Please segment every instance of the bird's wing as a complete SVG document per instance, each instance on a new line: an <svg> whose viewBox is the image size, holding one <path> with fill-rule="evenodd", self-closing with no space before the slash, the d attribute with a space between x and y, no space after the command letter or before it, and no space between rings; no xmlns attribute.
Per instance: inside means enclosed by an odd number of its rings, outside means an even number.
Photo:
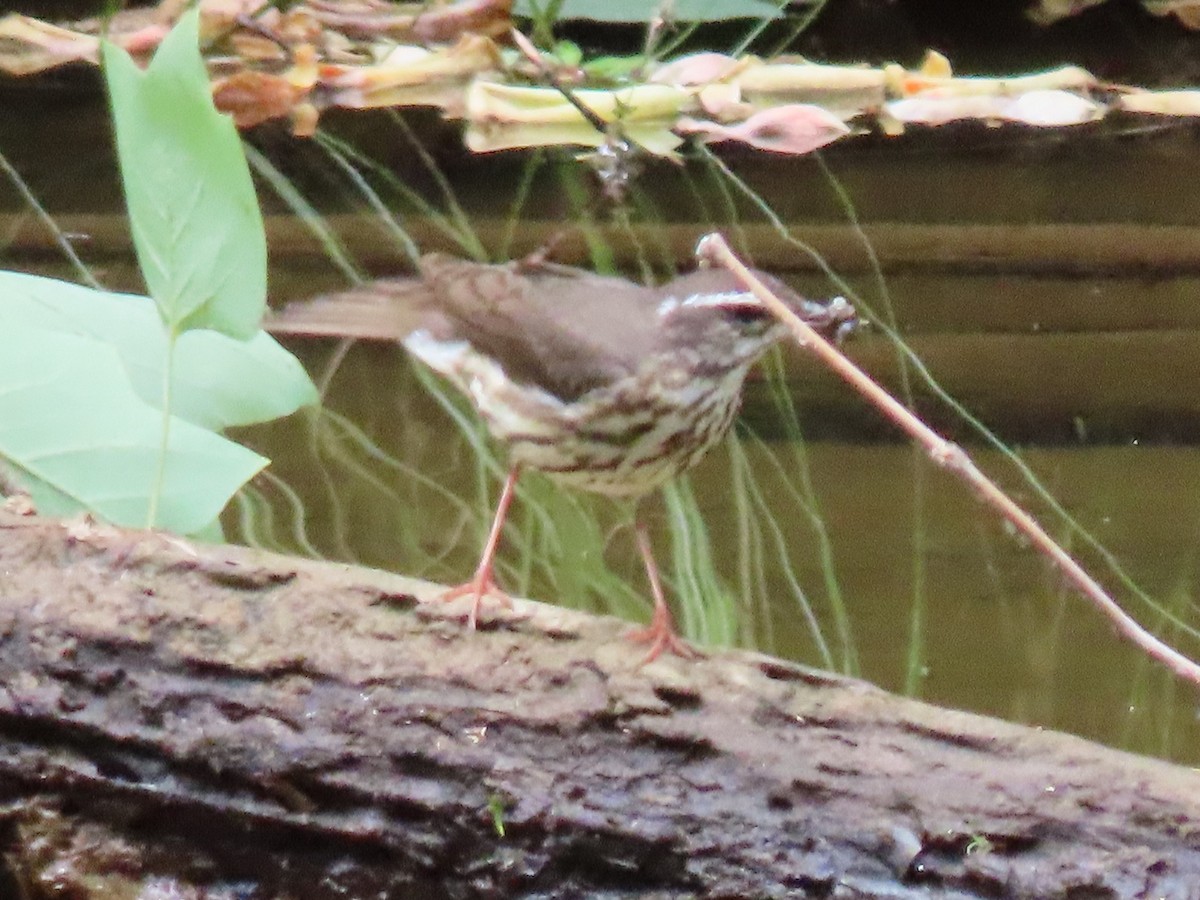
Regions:
<svg viewBox="0 0 1200 900"><path fill-rule="evenodd" d="M524 272L514 267L479 264L430 253L421 260L421 274L429 288L424 330L432 338L449 342L464 341L474 350L500 362L509 378L538 387L567 402L631 374L653 346L657 299L652 291L625 280L557 269Z"/></svg>
<svg viewBox="0 0 1200 900"><path fill-rule="evenodd" d="M401 340L418 325L418 309L420 297L428 291L418 279L380 279L355 287L303 300L294 301L279 310L269 312L264 320L264 328L273 334L282 335L324 336L385 341Z"/></svg>

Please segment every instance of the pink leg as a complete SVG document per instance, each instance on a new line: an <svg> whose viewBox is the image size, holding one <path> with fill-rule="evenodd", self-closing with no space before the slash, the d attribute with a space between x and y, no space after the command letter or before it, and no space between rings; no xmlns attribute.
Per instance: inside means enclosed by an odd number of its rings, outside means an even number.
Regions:
<svg viewBox="0 0 1200 900"><path fill-rule="evenodd" d="M508 511L513 499L520 470L520 466L513 466L507 477L498 502L492 526L475 574L470 581L450 589L438 598L443 601L450 601L462 596L473 596L473 603L467 621L469 629L475 630L484 595L494 596L506 608L512 608L512 600L497 584L494 577L494 561Z"/></svg>
<svg viewBox="0 0 1200 900"><path fill-rule="evenodd" d="M628 635L633 641L650 643L650 648L643 662L651 662L666 651L685 658L692 658L699 655L696 650L683 640L676 631L672 615L665 599L658 568L654 559L648 530L640 519L635 521L635 535L649 581L655 604L652 620L648 627L635 630Z"/></svg>

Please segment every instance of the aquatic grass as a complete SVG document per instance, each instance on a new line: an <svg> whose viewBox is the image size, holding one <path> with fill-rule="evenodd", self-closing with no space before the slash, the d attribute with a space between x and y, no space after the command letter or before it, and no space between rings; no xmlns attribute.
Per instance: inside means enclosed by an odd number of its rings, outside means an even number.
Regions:
<svg viewBox="0 0 1200 900"><path fill-rule="evenodd" d="M829 606L841 651L835 667L831 656L828 666L853 675L858 674L860 669L849 610L839 583L833 544L821 510L820 500L810 471L805 440L795 404L789 391L781 353L773 352L767 359L764 366L777 414L776 423L782 427L792 464L786 471L778 456L769 452L764 454L776 472L784 495L790 498L808 523L816 540L826 602ZM788 565L786 569L793 593L812 629L820 628L809 607L806 595ZM782 541L777 523L772 522L772 529L777 535L778 553L786 559L787 547ZM826 647L825 638L814 635L819 647ZM751 431L752 439L766 447L765 442ZM764 507L763 515L771 515Z"/></svg>
<svg viewBox="0 0 1200 900"><path fill-rule="evenodd" d="M538 174L547 164L547 153L541 148L534 148L522 168L521 176L514 187L513 196L505 222L505 226L496 249L497 259L509 259L512 255L512 248L521 221L521 217L532 194Z"/></svg>
<svg viewBox="0 0 1200 900"><path fill-rule="evenodd" d="M741 483L746 498L749 502L751 513L739 522L739 532L748 531L758 534L760 543L765 543L768 536L774 552L774 570L780 573L803 620L822 665L832 670L838 666L821 625L820 620L792 563L791 556L792 542L785 533L779 518L775 515L760 482L749 467L744 444L740 442L735 445L734 459L741 459L734 469L748 474ZM768 595L764 573L760 585L766 601L760 613L768 623L779 611L778 598ZM751 433L750 439L763 447L764 457L778 463L773 453L759 437ZM785 493L791 482L786 476L783 480ZM849 671L852 667L844 660L842 670ZM853 658L851 652L847 651L843 654L846 660Z"/></svg>
<svg viewBox="0 0 1200 900"><path fill-rule="evenodd" d="M705 645L728 646L738 643L739 627L738 605L716 570L710 534L692 489L690 476L683 475L666 484L662 490L672 548L671 576L667 580L675 595L679 622L683 633Z"/></svg>
<svg viewBox="0 0 1200 900"><path fill-rule="evenodd" d="M786 35L779 39L773 48L765 53L766 58L771 58L787 51L792 46L794 41L810 27L821 14L830 0L813 0L801 14L799 20L790 27ZM752 39L743 39L741 44L737 47L733 55L738 56L747 49Z"/></svg>
<svg viewBox="0 0 1200 900"><path fill-rule="evenodd" d="M650 228L648 233L634 234L633 219L645 222L663 222L665 218L652 194L635 182L629 193L630 206L618 209L616 213L621 227L639 254L639 273L644 284L660 280L662 274L675 276L677 268L675 254L670 242L667 228ZM649 251L642 247L642 239L648 238L652 241Z"/></svg>
<svg viewBox="0 0 1200 900"><path fill-rule="evenodd" d="M404 116L395 110L388 110L387 115L405 137L409 147L438 187L445 212L454 227L447 234L457 238L459 245L466 255L477 260L487 260L487 251L474 229L470 216L465 212L451 183Z"/></svg>
<svg viewBox="0 0 1200 900"><path fill-rule="evenodd" d="M711 206L709 197L702 188L701 181L692 167L687 167L682 183L687 187L692 206L691 210L693 219L703 231L713 230L722 226L731 219L730 210L726 209L726 216L721 219L717 218ZM711 171L708 167L703 167L701 174Z"/></svg>
<svg viewBox="0 0 1200 900"><path fill-rule="evenodd" d="M81 282L96 290L104 290L103 286L89 267L81 259L68 237L38 199L34 192L2 153L0 153L0 170L9 180L27 207L31 209L42 224L53 236L55 243Z"/></svg>
<svg viewBox="0 0 1200 900"><path fill-rule="evenodd" d="M732 190L732 184L721 167L712 165L712 157L707 151L697 156L702 165L701 169L710 192L720 199L724 212L721 226L728 231L731 243L753 260L753 255L748 250L751 243L742 223L742 215L739 209L736 197Z"/></svg>
<svg viewBox="0 0 1200 900"><path fill-rule="evenodd" d="M355 559L355 554L347 539L356 511L347 511L344 498L347 484L356 483L373 490L380 504L388 504L396 510L409 510L413 505L404 503L400 493L379 475L377 471L390 469L401 475L404 483L429 490L443 501L454 500L453 495L415 466L407 464L387 453L348 417L324 406L310 417L307 430L309 452L315 463L313 469L322 489L331 521L331 530L342 559ZM397 542L400 546L397 557L417 560L423 547L420 527L395 528ZM410 523L415 526L419 517L413 516Z"/></svg>
<svg viewBox="0 0 1200 900"><path fill-rule="evenodd" d="M243 140L243 146L248 162L260 178L308 229L317 239L326 255L351 283L357 284L365 280L364 274L356 267L344 245L322 216L295 185L262 153L251 144Z"/></svg>
<svg viewBox="0 0 1200 900"><path fill-rule="evenodd" d="M410 264L415 268L420 256L420 251L412 237L397 219L397 215L389 208L357 167L351 163L349 156L350 146L322 131L318 130L314 137L316 144L323 149L326 155L351 183L357 192L365 201L386 230L402 249ZM419 195L410 191L415 201ZM393 179L400 184L399 179Z"/></svg>
<svg viewBox="0 0 1200 900"><path fill-rule="evenodd" d="M753 22L739 41L728 51L729 55L738 58L745 54L757 39L773 24L779 20L764 17ZM768 56L778 55L814 21L824 4L823 0L818 0L815 11L809 12L799 24L791 32L787 42L781 42L780 48L772 52ZM787 0L780 0L778 6L780 13L785 13L792 4Z"/></svg>
<svg viewBox="0 0 1200 900"><path fill-rule="evenodd" d="M555 174L567 200L571 213L573 226L581 231L593 269L602 274L614 274L617 270L613 248L608 244L596 222L592 196L585 182L584 174L578 165L567 164L560 155L556 155Z"/></svg>
<svg viewBox="0 0 1200 900"><path fill-rule="evenodd" d="M1181 684L1171 673L1156 665L1143 654L1137 654L1128 683L1127 713L1122 720L1115 744L1133 752L1151 753L1167 758L1181 758L1187 755L1180 742L1188 739L1188 729L1178 721L1180 716L1189 714L1193 706L1180 696ZM1194 546L1187 558L1183 560L1173 585L1165 594L1164 602L1171 615L1162 614L1145 625L1166 641L1173 642L1181 637L1180 630L1170 622L1172 618L1181 619L1194 609L1197 566L1197 551Z"/></svg>
<svg viewBox="0 0 1200 900"><path fill-rule="evenodd" d="M619 571L609 561L606 551L615 539L623 560L633 548L626 505L563 489L537 472L522 475L536 499L520 522L516 540L530 545L540 571L532 583L535 595L574 608L635 619L645 616L648 594L639 566Z"/></svg>
<svg viewBox="0 0 1200 900"><path fill-rule="evenodd" d="M355 190L367 203L382 223L384 230L396 240L397 246L411 265L415 266L421 251L399 220L402 214L388 205L368 179L367 174L373 176L398 195L401 201L435 230L458 242L462 240L462 233L443 212L410 187L392 171L358 149L351 143L323 129L318 129L313 136L314 141L344 174Z"/></svg>
<svg viewBox="0 0 1200 900"><path fill-rule="evenodd" d="M245 545L284 553L299 554L312 559L323 559L327 558L310 538L306 530L305 503L299 492L269 469L261 473L233 497L233 511L226 516L234 520L234 536ZM268 490L277 493L282 500L287 514L281 518L287 525L287 538L283 537L278 529L280 518L276 512L276 503L267 496Z"/></svg>
<svg viewBox="0 0 1200 900"><path fill-rule="evenodd" d="M302 441L287 437L292 448L290 459L296 471L281 514L294 518L293 551L362 562L362 552L354 547L350 526L362 518L364 504L360 501L349 511L346 497L375 497L365 505L390 511L389 516L398 520L386 540L395 541L394 559L401 560L410 571L422 572L437 568L446 554L429 552L426 517L420 508L432 502L445 514L472 521L479 519L460 495L423 471L419 466L389 454L355 422L326 403L306 416ZM321 517L323 542L333 545L317 554L312 540L298 538L305 518ZM264 545L268 539L247 521L244 507L237 523L241 538L250 545ZM272 432L261 429L251 434L254 443L271 444ZM454 440L443 446L443 456L453 461ZM404 379L416 388L420 371L414 369ZM404 367L408 360L396 349L397 366ZM390 482L383 473L393 471L399 480ZM276 476L270 483L280 490L281 481ZM285 436L290 436L298 425L294 422ZM473 451L469 456L473 463L480 458ZM407 486L406 497L396 485ZM299 447L306 448L302 457L298 457Z"/></svg>
<svg viewBox="0 0 1200 900"><path fill-rule="evenodd" d="M755 626L752 645L770 653L776 647L772 596L768 586L764 534L750 496L751 485L756 484L741 437L732 431L724 440L730 467L730 492L734 505L735 527L736 582L750 623Z"/></svg>
<svg viewBox="0 0 1200 900"><path fill-rule="evenodd" d="M918 696L926 667L927 652L924 624L928 603L927 564L928 551L926 506L927 494L928 463L922 450L914 445L911 449L912 506L910 511L912 548L911 593L909 609L908 648L904 687L906 695ZM854 202L821 153L815 153L815 160L827 184L834 193L851 230L865 254L874 284L875 303L868 307L873 320L883 321L891 334L899 335L899 326L890 291L874 246L864 231ZM904 346L894 342L893 347L900 378L900 395L908 409L915 409L911 367ZM875 310L882 309L882 316Z"/></svg>

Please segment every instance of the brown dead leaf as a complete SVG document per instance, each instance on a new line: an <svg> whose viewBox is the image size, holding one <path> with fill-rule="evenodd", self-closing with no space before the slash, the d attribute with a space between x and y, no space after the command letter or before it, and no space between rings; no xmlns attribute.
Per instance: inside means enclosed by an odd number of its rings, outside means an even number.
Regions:
<svg viewBox="0 0 1200 900"><path fill-rule="evenodd" d="M317 68L315 50L309 45L302 45L294 51L293 66L281 75L245 70L215 81L213 87L213 100L218 109L233 116L236 125L240 128L247 128L275 118L289 116L293 118L294 130L298 135L310 135L315 128L316 108L307 100L317 80Z"/></svg>
<svg viewBox="0 0 1200 900"><path fill-rule="evenodd" d="M424 105L441 105L446 85L455 85L460 96L462 85L479 74L497 68L500 62L499 51L490 39L477 35L464 35L455 45L434 50L413 46L396 48L383 62L373 65L348 66L327 64L320 67L321 85L327 90L329 104L352 109L409 105ZM427 93L429 101L421 101L422 91Z"/></svg>

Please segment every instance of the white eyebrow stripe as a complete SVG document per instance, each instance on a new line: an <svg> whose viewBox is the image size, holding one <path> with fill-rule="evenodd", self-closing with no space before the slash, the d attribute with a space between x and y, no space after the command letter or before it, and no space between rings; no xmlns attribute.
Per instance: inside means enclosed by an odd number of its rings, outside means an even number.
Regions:
<svg viewBox="0 0 1200 900"><path fill-rule="evenodd" d="M672 296L667 298L661 302L658 308L658 314L662 316L679 307L732 306L740 303L750 306L762 306L752 293L745 291L724 291L726 292L694 293L682 299Z"/></svg>

